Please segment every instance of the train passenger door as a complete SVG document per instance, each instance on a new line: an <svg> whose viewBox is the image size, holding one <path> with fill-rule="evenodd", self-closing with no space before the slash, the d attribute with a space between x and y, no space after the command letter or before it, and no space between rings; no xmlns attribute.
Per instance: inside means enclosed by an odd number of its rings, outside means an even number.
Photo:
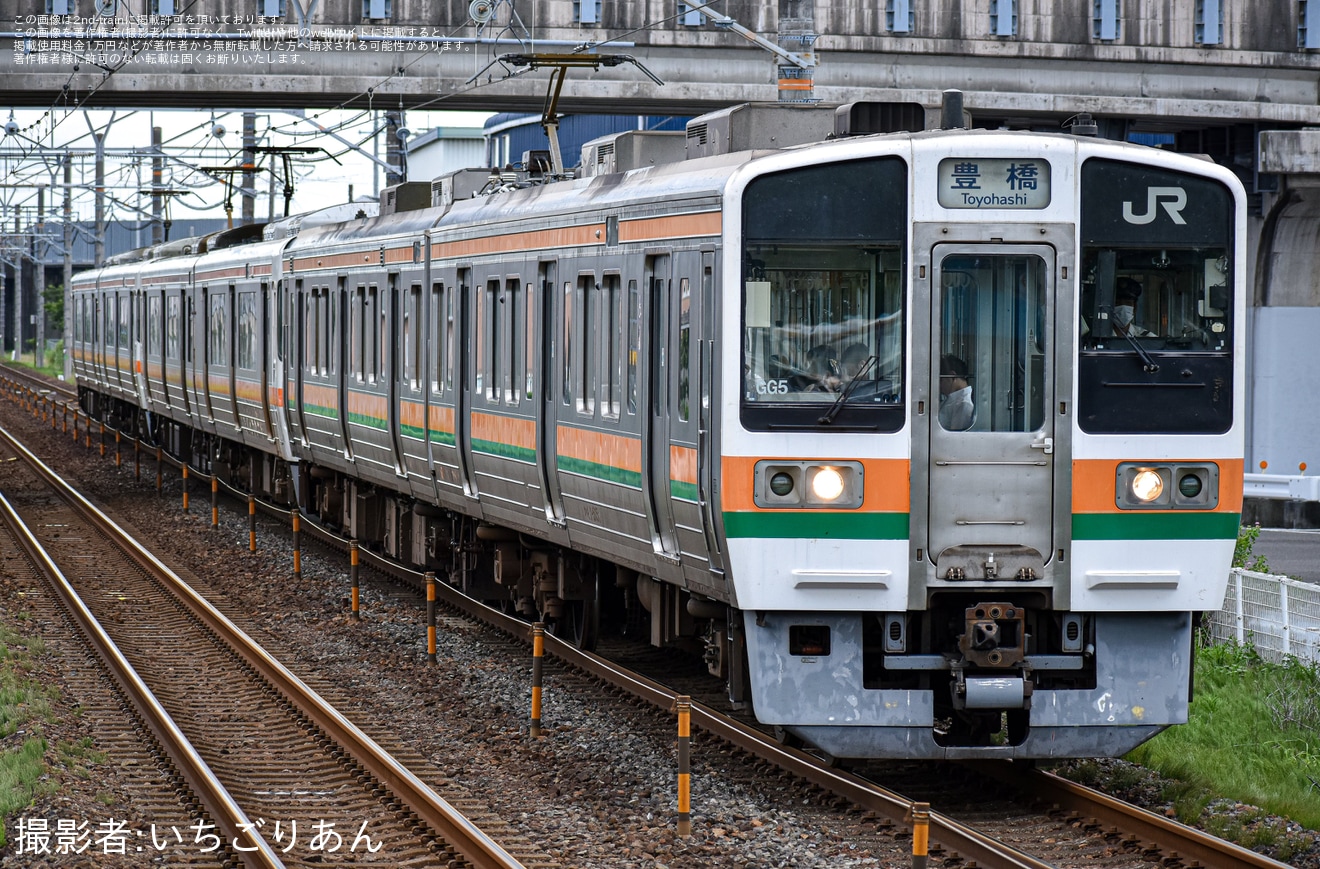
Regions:
<svg viewBox="0 0 1320 869"><path fill-rule="evenodd" d="M529 323L527 327L540 336L540 359L535 363L530 353L528 360L534 370L534 394L539 397L536 413L538 470L544 497L544 508L547 521L558 526L565 525L562 497L559 484L557 456L557 409L555 384L560 381L555 377L557 335L562 334L562 329L558 326L565 314L561 309L556 316L557 285L557 261L540 262L538 269L539 291L539 321L535 324ZM560 349L561 354L567 352L566 347Z"/></svg>
<svg viewBox="0 0 1320 869"><path fill-rule="evenodd" d="M410 331L406 335L402 323L406 318L410 329L414 322L409 318L411 311L404 311L404 304L411 301L411 297L399 292L399 272L390 272L387 279L388 329L388 338L385 349L386 354L385 369L388 393L387 404L388 424L396 476L407 477L401 435L402 420L401 409L401 383L405 375L405 361L412 348L412 336Z"/></svg>
<svg viewBox="0 0 1320 869"><path fill-rule="evenodd" d="M674 526L670 477L671 462L670 437L671 396L670 378L673 356L671 345L676 330L672 318L672 264L668 253L647 257L645 271L647 301L645 333L650 339L646 354L646 410L642 432L643 482L654 550L657 554L673 560L678 560L679 548Z"/></svg>
<svg viewBox="0 0 1320 869"><path fill-rule="evenodd" d="M1045 245L1003 245L939 244L931 251L931 351L929 355L929 457L928 548L938 579L1041 580L1053 551L1054 438L1053 394L1055 249Z"/></svg>
<svg viewBox="0 0 1320 869"><path fill-rule="evenodd" d="M285 354L285 398L283 411L291 437L299 439L304 448L307 444L303 417L304 397L304 370L307 358L306 349L308 324L303 279L294 279L292 290L285 296L285 308L284 326L286 333Z"/></svg>
<svg viewBox="0 0 1320 869"><path fill-rule="evenodd" d="M132 315L131 337L132 351L132 375L139 408L145 411L151 411L148 383L149 374L148 347L153 336L150 326L155 324L147 317L148 293L140 290L134 290L129 293Z"/></svg>
<svg viewBox="0 0 1320 869"><path fill-rule="evenodd" d="M470 416L472 411L474 382L476 368L473 347L475 305L473 296L475 292L471 268L460 268L457 273L458 330L457 351L455 358L458 378L454 421L458 462L464 493L470 498L478 498L478 493L472 463L470 432Z"/></svg>

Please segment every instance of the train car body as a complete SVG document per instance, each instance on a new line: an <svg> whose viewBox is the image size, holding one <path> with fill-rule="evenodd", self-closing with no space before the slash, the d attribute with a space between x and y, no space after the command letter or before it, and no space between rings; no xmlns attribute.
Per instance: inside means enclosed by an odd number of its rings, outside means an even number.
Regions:
<svg viewBox="0 0 1320 869"><path fill-rule="evenodd" d="M353 219L111 266L75 282L75 366L88 408L168 444L240 487L275 497L403 561L437 571L475 596L547 620L586 646L601 622L696 648L761 719L838 757L1046 757L1119 755L1187 714L1196 614L1221 605L1240 512L1243 438L1244 192L1230 171L1194 158L1084 137L979 130L848 137L794 148L733 153L506 190L433 208Z"/></svg>

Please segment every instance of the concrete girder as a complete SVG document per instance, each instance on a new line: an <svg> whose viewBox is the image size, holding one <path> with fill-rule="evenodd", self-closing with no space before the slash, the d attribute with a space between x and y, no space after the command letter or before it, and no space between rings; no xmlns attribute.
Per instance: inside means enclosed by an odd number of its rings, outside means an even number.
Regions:
<svg viewBox="0 0 1320 869"><path fill-rule="evenodd" d="M912 53L835 50L827 53L815 76L815 97L828 104L863 99L915 102L937 108L941 91L953 87L965 91L967 110L986 118L1060 118L1083 110L1100 117L1140 119L1146 126L1239 123L1320 124L1320 85L1313 64L1288 65L1276 53L1230 52L1237 65L1193 61L1192 54L1171 49L1139 51L1117 46L1087 46L1071 58L1056 51L953 54L962 43L928 40L927 51ZM0 40L0 104L18 106L74 105L91 90L97 91L85 106L259 108L336 106L350 100L353 107L458 109L537 111L544 105L548 74L539 72L499 81L502 70L494 66L475 86L464 83L509 46L465 46L420 57L415 53L367 51L302 51L299 64L267 63L279 53L229 50L243 61L234 69L197 63L189 67L132 63L109 77L88 63L71 75L68 67L17 64L12 40ZM666 83L658 87L630 67L574 72L559 103L564 112L615 111L688 114L747 101L774 101L777 96L775 63L769 54L753 48L650 45L623 49ZM1115 58L1102 57L1099 48L1109 48Z"/></svg>

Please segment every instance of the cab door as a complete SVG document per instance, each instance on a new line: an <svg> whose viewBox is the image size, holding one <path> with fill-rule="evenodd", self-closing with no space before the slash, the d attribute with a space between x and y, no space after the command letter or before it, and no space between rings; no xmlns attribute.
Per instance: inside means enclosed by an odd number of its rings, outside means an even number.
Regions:
<svg viewBox="0 0 1320 869"><path fill-rule="evenodd" d="M940 244L931 250L931 339L928 366L929 413L928 548L938 579L1029 581L1042 578L1052 555L1055 459L1053 342L1055 250L1047 245L1004 245Z"/></svg>

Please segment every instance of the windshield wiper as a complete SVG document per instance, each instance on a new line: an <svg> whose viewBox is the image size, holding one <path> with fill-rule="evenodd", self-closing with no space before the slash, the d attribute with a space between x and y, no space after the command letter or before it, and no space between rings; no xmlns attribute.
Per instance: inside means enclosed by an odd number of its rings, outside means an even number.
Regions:
<svg viewBox="0 0 1320 869"><path fill-rule="evenodd" d="M878 361L877 355L870 355L861 369L850 379L826 413L818 419L818 424L831 424L856 386L861 383L863 377Z"/></svg>
<svg viewBox="0 0 1320 869"><path fill-rule="evenodd" d="M1144 363L1143 368L1147 373L1155 373L1159 371L1160 367L1146 349L1140 345L1127 329L1119 329L1120 332L1127 340Z"/></svg>

